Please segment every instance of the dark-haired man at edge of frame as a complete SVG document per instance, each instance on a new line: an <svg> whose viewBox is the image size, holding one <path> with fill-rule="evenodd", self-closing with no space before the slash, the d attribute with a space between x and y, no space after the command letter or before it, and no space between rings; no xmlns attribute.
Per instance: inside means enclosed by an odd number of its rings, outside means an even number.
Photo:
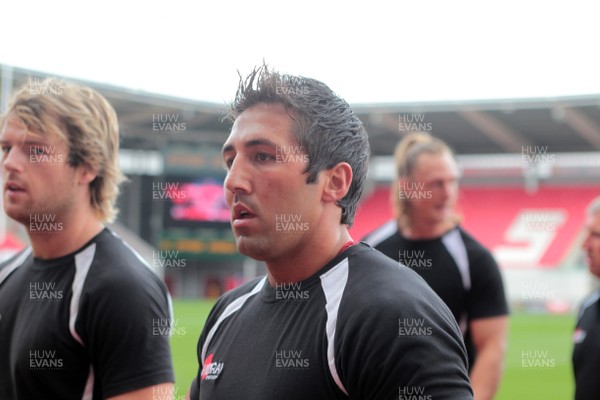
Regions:
<svg viewBox="0 0 600 400"><path fill-rule="evenodd" d="M574 344L572 358L575 381L575 400L591 400L600 398L600 380L598 376L600 365L600 289L597 289L584 301L579 313L573 338ZM587 211L586 230L585 239L582 246L586 254L586 259L590 273L600 279L600 197L593 200Z"/></svg>

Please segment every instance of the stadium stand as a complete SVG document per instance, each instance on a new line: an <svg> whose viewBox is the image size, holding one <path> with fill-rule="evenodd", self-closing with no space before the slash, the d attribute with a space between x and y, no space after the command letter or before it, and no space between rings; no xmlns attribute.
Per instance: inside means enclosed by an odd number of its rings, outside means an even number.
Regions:
<svg viewBox="0 0 600 400"><path fill-rule="evenodd" d="M493 251L502 267L510 298L517 307L539 308L561 311L573 308L592 285L579 249L584 209L590 199L600 194L600 98L599 94L556 98L484 100L476 101L353 105L368 130L372 149L371 191L367 192L351 233L358 238L391 216L388 185L393 174L391 155L400 137L414 131L426 131L443 139L455 150L463 175L460 206L464 226ZM151 245L153 250L145 249L154 267L161 268L172 294L179 297L198 297L213 296L265 270L262 266L237 254L227 221L201 216L197 211L209 207L218 215L221 206L214 194L223 177L220 161L220 147L227 137L230 126L220 121L221 104L182 99L92 82L81 82L96 89L109 99L118 113L122 134L121 164L129 179L119 199L119 222ZM1 64L0 88L2 108L12 89L28 79L42 79L47 74ZM188 193L197 197L184 199L163 198ZM8 232L22 238L8 222ZM192 215L182 220L179 215Z"/></svg>

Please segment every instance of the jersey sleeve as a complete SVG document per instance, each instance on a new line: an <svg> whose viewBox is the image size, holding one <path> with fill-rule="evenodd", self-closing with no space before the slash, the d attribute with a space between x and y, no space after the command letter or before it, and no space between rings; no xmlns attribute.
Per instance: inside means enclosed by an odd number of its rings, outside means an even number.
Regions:
<svg viewBox="0 0 600 400"><path fill-rule="evenodd" d="M386 399L408 399L413 398L467 400L473 398L468 376L466 352L458 326L448 308L416 273L402 266L404 278L399 285L388 283L394 280L369 280L375 284L359 289L347 288L348 292L343 296L369 296L366 304L353 306L348 303L340 311L342 319L336 339L337 356L336 364L340 372L340 377L346 388L350 397L367 400Z"/></svg>
<svg viewBox="0 0 600 400"><path fill-rule="evenodd" d="M502 279L499 268L491 253L482 247L479 252L470 261L470 266L472 281L471 289L469 294L468 309L469 318L472 320L491 317L507 315L509 311L505 295Z"/></svg>
<svg viewBox="0 0 600 400"><path fill-rule="evenodd" d="M103 397L110 397L162 383L174 382L174 378L169 341L171 328L173 321L168 295L163 285L151 276L136 277L134 282L131 276L123 276L118 279L107 280L101 289L81 300L87 304L82 306L86 312L80 317L82 338L90 356L95 380L100 383Z"/></svg>

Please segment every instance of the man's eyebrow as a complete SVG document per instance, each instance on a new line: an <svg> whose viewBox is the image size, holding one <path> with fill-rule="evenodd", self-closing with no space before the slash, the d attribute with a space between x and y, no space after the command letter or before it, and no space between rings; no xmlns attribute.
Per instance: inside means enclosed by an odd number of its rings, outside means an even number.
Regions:
<svg viewBox="0 0 600 400"><path fill-rule="evenodd" d="M275 143L270 140L266 139L254 139L248 141L244 143L244 147L247 148L258 146L267 145L265 146L278 147ZM231 144L225 144L222 149L222 153L226 153L232 151L234 151L234 146Z"/></svg>
<svg viewBox="0 0 600 400"><path fill-rule="evenodd" d="M234 146L230 144L227 144L223 146L221 153L223 154L234 150Z"/></svg>

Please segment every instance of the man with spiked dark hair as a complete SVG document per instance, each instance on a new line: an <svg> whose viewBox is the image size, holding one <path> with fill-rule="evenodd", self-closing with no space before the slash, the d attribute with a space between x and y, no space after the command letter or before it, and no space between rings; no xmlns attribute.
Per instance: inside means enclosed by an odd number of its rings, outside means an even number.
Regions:
<svg viewBox="0 0 600 400"><path fill-rule="evenodd" d="M227 174L224 184L227 202L231 212L231 225L239 252L266 264L267 274L227 293L219 299L209 316L198 344L199 372L191 387L191 399L232 399L236 398L271 399L401 399L416 395L434 399L472 399L465 350L458 327L447 307L416 273L397 264L369 246L353 241L348 232L366 179L369 151L368 137L363 125L348 104L322 83L313 79L276 73L263 64L241 81L228 115L234 124L222 151Z"/></svg>

